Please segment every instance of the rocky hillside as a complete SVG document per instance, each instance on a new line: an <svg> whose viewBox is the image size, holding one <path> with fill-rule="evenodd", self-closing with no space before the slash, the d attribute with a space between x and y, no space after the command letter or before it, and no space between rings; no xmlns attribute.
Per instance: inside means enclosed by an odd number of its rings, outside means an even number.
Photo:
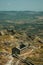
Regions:
<svg viewBox="0 0 43 65"><path fill-rule="evenodd" d="M9 55L12 54L12 49L13 47L19 47L20 46L20 44L24 44L30 48L30 51L29 52L33 49L33 51L30 53L30 55L29 54L25 55L24 57L31 59L32 63L36 63L36 65L37 65L37 62L38 62L38 64L41 62L43 63L43 38L41 39L39 36L36 35L35 37L34 35L30 36L29 34L28 35L25 32L17 32L15 31L15 33L9 32L9 34L6 35L5 33L4 35L0 35L0 58L1 60L0 60L0 64L2 64L3 65L7 63L7 61L9 61ZM28 49L26 53L28 53ZM5 62L4 60L6 60ZM14 34L12 35L12 34ZM38 58L36 59L36 58ZM7 33L8 33L8 32ZM12 34L11 34L12 33ZM41 60L41 61L40 60ZM40 62L39 61L40 61Z"/></svg>

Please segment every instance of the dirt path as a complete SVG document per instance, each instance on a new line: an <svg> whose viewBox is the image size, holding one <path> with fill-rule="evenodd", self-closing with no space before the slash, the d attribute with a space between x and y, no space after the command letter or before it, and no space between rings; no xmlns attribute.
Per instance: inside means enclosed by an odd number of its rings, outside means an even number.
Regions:
<svg viewBox="0 0 43 65"><path fill-rule="evenodd" d="M29 54L32 53L33 49L31 51L20 55L18 56L24 56Z"/></svg>
<svg viewBox="0 0 43 65"><path fill-rule="evenodd" d="M33 49L31 51L23 54L19 55L20 57L23 56L27 55L31 53L32 53ZM16 64L14 65L19 65L20 59L16 62Z"/></svg>
<svg viewBox="0 0 43 65"><path fill-rule="evenodd" d="M4 65L12 65L13 59L13 57L11 56L9 56L10 60Z"/></svg>

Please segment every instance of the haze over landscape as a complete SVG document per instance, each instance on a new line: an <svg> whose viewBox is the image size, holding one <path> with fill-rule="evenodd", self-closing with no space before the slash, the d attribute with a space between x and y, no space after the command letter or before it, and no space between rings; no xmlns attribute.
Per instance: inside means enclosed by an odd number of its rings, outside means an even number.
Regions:
<svg viewBox="0 0 43 65"><path fill-rule="evenodd" d="M0 65L43 65L43 0L0 0Z"/></svg>

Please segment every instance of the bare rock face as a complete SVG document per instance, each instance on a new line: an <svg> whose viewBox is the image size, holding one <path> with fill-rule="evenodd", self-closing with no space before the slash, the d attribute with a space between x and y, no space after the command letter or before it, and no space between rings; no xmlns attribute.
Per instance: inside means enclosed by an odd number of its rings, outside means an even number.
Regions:
<svg viewBox="0 0 43 65"><path fill-rule="evenodd" d="M5 34L4 33L3 31L0 31L0 34L1 36Z"/></svg>

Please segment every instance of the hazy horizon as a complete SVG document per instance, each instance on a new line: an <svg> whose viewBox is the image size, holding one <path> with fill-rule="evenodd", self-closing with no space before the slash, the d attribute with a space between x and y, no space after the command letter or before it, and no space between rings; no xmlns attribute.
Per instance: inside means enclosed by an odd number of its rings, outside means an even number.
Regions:
<svg viewBox="0 0 43 65"><path fill-rule="evenodd" d="M0 0L0 11L43 11L43 0Z"/></svg>
<svg viewBox="0 0 43 65"><path fill-rule="evenodd" d="M29 10L11 10L7 11L3 10L4 11L0 11L1 12L43 12L43 11L39 11Z"/></svg>

